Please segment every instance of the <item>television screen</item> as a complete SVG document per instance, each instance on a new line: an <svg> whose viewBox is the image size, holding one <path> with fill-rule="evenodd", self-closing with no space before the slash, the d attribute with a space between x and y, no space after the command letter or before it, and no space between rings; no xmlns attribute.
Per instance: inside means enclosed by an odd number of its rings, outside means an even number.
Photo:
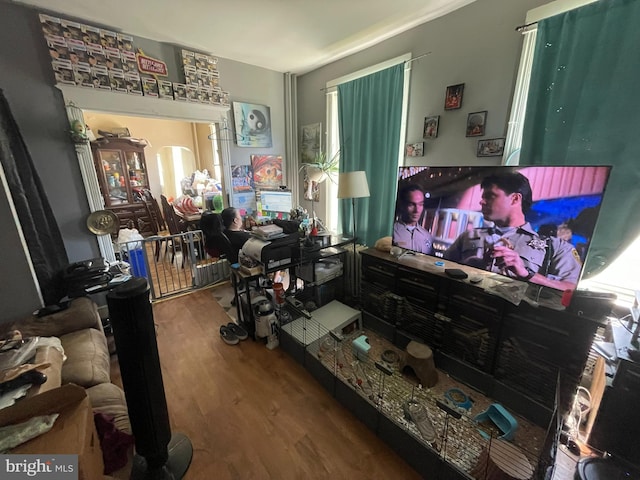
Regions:
<svg viewBox="0 0 640 480"><path fill-rule="evenodd" d="M576 288L581 275L611 167L607 166L546 166L414 167L399 168L396 207L393 229L393 244L408 250L442 258L509 277L561 290Z"/></svg>

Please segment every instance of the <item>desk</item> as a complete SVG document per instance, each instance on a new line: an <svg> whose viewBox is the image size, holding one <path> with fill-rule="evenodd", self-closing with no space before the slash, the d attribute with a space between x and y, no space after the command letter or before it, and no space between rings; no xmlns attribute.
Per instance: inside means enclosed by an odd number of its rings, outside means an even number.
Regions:
<svg viewBox="0 0 640 480"><path fill-rule="evenodd" d="M231 273L238 320L255 340L255 320L251 297L251 285L255 285L259 288L259 281L264 275L278 271L289 269L291 281L294 286L294 293L297 280L295 268L310 264L312 269L314 264L321 260L346 253L341 247L354 241L352 237L331 236L329 241L330 245L323 248L315 246L310 248L304 247L303 242L298 249L292 249L292 261L286 264L282 264L268 268L263 268L263 272L247 273L238 268L231 268ZM243 297L246 293L247 319L243 310Z"/></svg>

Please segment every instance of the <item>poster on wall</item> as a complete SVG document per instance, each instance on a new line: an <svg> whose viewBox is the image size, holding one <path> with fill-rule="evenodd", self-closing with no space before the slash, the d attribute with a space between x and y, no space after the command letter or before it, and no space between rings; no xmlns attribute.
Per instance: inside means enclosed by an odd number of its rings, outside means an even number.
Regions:
<svg viewBox="0 0 640 480"><path fill-rule="evenodd" d="M278 155L251 155L251 164L253 171L254 185L256 190L277 190L282 184L283 175L282 174L282 156Z"/></svg>
<svg viewBox="0 0 640 480"><path fill-rule="evenodd" d="M316 156L321 152L321 135L322 123L316 123L314 124L306 125L302 127L301 144L301 162L306 163L311 163L315 162Z"/></svg>
<svg viewBox="0 0 640 480"><path fill-rule="evenodd" d="M237 145L240 147L272 147L271 121L270 118L270 107L262 105L253 104L238 102L233 102L234 121Z"/></svg>
<svg viewBox="0 0 640 480"><path fill-rule="evenodd" d="M231 165L232 187L234 193L253 192L254 190L253 169L251 165Z"/></svg>

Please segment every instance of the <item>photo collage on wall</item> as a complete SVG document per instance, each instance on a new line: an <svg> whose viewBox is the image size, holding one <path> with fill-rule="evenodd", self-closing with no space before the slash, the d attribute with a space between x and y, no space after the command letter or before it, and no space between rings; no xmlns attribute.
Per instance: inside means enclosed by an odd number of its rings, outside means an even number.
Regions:
<svg viewBox="0 0 640 480"><path fill-rule="evenodd" d="M40 13L39 17L42 31L49 50L56 83L125 93L156 98L219 105L229 105L229 92L222 91L216 57L182 50L182 56L186 83L175 83L161 78L167 75L166 64L160 60L156 60L136 52L132 36Z"/></svg>
<svg viewBox="0 0 640 480"><path fill-rule="evenodd" d="M223 91L220 85L220 75L217 67L218 59L215 57L183 49L182 52L182 60L185 78L185 83L174 83L173 85L175 100L229 106L229 92Z"/></svg>
<svg viewBox="0 0 640 480"><path fill-rule="evenodd" d="M465 137L482 137L486 136L488 110L469 112L466 119ZM494 138L490 139L482 139L477 141L477 147L476 156L480 157L499 156L503 155L504 151L505 138ZM461 109L465 86L464 82L459 84L451 85L446 87L444 109L445 111ZM438 137L440 121L440 115L429 115L424 118L423 135L423 140L434 139ZM416 143L406 144L405 149L405 157L424 156L424 142Z"/></svg>

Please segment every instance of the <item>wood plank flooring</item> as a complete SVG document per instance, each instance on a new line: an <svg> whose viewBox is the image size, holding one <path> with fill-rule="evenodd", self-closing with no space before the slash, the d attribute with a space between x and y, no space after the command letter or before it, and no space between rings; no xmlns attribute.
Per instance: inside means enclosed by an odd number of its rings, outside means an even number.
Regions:
<svg viewBox="0 0 640 480"><path fill-rule="evenodd" d="M153 307L160 357L172 431L187 434L194 446L193 460L185 479L351 479L419 479L419 475L382 441L325 391L305 369L280 349L268 350L264 343L247 340L233 347L224 343L219 334L219 327L230 319L214 299L214 289L205 289L180 297L156 303ZM119 383L117 357L113 356L112 379Z"/></svg>

